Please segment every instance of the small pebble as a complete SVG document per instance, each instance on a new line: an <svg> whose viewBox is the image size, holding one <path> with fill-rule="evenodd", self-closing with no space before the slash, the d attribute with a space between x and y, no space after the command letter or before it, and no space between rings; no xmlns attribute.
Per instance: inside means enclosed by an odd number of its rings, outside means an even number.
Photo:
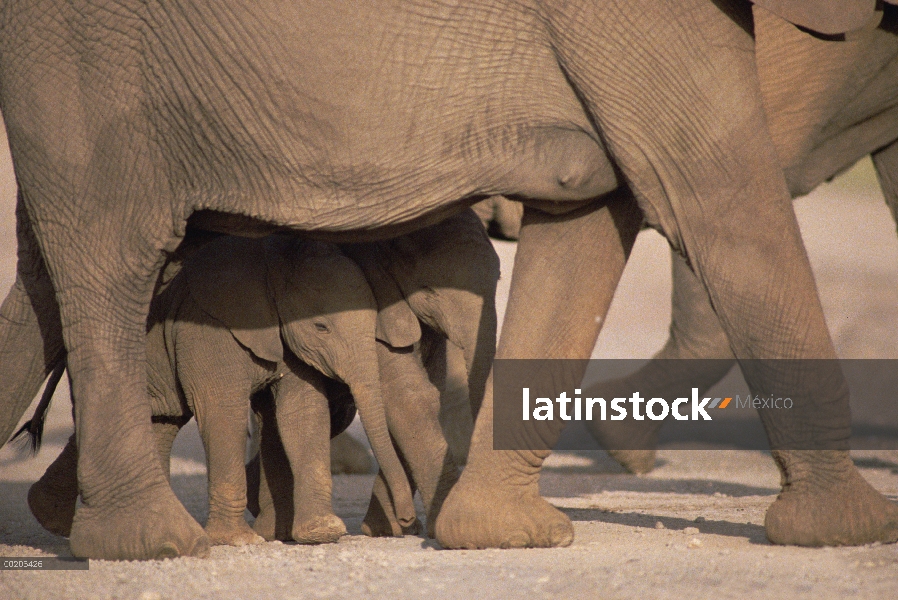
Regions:
<svg viewBox="0 0 898 600"><path fill-rule="evenodd" d="M683 533L687 535L692 535L699 534L700 532L698 528L692 527L685 527L687 528L683 529Z"/></svg>
<svg viewBox="0 0 898 600"><path fill-rule="evenodd" d="M660 530L665 529L665 528L664 524L660 521L656 521L655 526L654 524L655 529Z"/></svg>
<svg viewBox="0 0 898 600"><path fill-rule="evenodd" d="M687 543L687 547L691 549L697 548L701 548L703 545L701 541L697 538L693 538Z"/></svg>

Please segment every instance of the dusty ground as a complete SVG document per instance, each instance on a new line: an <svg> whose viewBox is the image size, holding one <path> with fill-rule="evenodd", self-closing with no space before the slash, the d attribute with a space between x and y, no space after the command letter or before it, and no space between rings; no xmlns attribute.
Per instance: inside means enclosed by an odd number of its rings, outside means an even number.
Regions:
<svg viewBox="0 0 898 600"><path fill-rule="evenodd" d="M360 522L367 506L371 476L335 477L335 510L346 521L350 534L334 545L312 547L274 543L250 548L214 548L210 559L136 563L91 562L89 571L43 572L0 571L0 598L153 598L432 597L643 597L898 598L898 546L823 549L776 547L767 544L762 526L765 510L777 492L778 476L768 455L760 452L716 450L689 452L663 449L659 468L646 477L623 474L602 452L559 453L550 458L542 480L542 493L571 517L577 534L573 546L564 549L500 551L440 551L433 541L413 536L402 539L370 539L360 535ZM897 357L894 343L898 330L898 246L893 225L867 164L796 204L836 344L843 357ZM648 357L664 342L669 311L669 268L665 244L655 233L643 233L595 352L595 357ZM6 447L0 451L0 556L68 555L67 541L44 532L26 510L26 490L59 451L70 430L68 401L62 396L55 403L45 447L37 458L27 458ZM187 429L176 444L172 478L175 491L198 520L205 519L205 473L202 451L195 429ZM14 273L13 186L6 157L0 189L0 285L6 290ZM898 501L898 452L857 453L856 460L867 480L892 499ZM514 244L498 243L505 275L510 274Z"/></svg>

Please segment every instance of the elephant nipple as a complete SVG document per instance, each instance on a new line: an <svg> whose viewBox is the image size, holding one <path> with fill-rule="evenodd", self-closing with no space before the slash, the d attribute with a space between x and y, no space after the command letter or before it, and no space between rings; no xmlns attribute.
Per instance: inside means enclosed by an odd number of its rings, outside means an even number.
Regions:
<svg viewBox="0 0 898 600"><path fill-rule="evenodd" d="M505 194L525 199L556 201L579 201L591 199L614 190L619 186L617 175L602 145L582 130L555 128L541 128L533 131L520 160L508 173L504 182L509 187Z"/></svg>

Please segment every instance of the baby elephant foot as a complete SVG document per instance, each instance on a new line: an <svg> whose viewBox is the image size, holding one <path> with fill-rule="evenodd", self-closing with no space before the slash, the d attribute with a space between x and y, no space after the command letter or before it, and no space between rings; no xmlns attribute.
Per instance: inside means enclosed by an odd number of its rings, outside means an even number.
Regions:
<svg viewBox="0 0 898 600"><path fill-rule="evenodd" d="M372 537L402 537L406 535L420 535L423 530L420 520L416 518L412 524L406 527L401 525L395 515L395 511L384 487L381 491L376 482L374 492L369 503L368 510L363 520L362 527L363 534Z"/></svg>
<svg viewBox="0 0 898 600"><path fill-rule="evenodd" d="M211 516L205 528L206 533L213 545L220 545L239 546L259 544L263 543L265 539L254 531L243 519L227 519L215 518Z"/></svg>
<svg viewBox="0 0 898 600"><path fill-rule="evenodd" d="M774 457L783 472L783 490L768 510L765 519L766 536L772 543L806 546L826 546L861 545L875 542L892 543L898 541L898 506L884 497L864 480L846 452L816 451L774 451Z"/></svg>
<svg viewBox="0 0 898 600"><path fill-rule="evenodd" d="M319 544L336 542L341 537L347 533L344 522L334 514L329 514L311 518L295 524L292 531L292 539L298 543L305 544Z"/></svg>
<svg viewBox="0 0 898 600"><path fill-rule="evenodd" d="M78 493L76 485L70 488L58 488L49 484L42 478L32 485L29 490L27 499L30 510L42 527L56 535L68 537L71 531L76 509Z"/></svg>
<svg viewBox="0 0 898 600"><path fill-rule="evenodd" d="M252 528L256 533L267 541L290 541L292 538L293 511L284 511L280 513L273 507L269 506L261 508L259 513L254 522Z"/></svg>
<svg viewBox="0 0 898 600"><path fill-rule="evenodd" d="M384 511L378 502L375 508L375 500L374 497L363 520L361 529L363 534L372 537L402 537L405 535L420 535L423 531L422 523L416 518L410 526L404 527L399 523L392 511L389 516Z"/></svg>

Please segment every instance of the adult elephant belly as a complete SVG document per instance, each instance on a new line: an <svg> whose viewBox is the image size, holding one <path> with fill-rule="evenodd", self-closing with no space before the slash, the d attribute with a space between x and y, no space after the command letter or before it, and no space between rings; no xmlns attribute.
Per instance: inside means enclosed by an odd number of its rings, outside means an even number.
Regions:
<svg viewBox="0 0 898 600"><path fill-rule="evenodd" d="M257 4L230 7L227 20L267 28L264 43L240 29L221 34L221 7L195 3L189 10L160 12L147 76L148 120L159 141L164 168L160 172L183 210L242 215L277 226L319 232L367 231L409 222L421 223L444 216L447 205L492 194L560 202L589 200L618 187L617 176L584 109L559 67L545 31L533 14L510 10L504 3L463 5L422 14L399 2L370 2L360 6L320 2L278 3L277 10ZM195 217L208 226L233 229L236 221L215 221L205 212ZM488 34L489 45L474 40Z"/></svg>

